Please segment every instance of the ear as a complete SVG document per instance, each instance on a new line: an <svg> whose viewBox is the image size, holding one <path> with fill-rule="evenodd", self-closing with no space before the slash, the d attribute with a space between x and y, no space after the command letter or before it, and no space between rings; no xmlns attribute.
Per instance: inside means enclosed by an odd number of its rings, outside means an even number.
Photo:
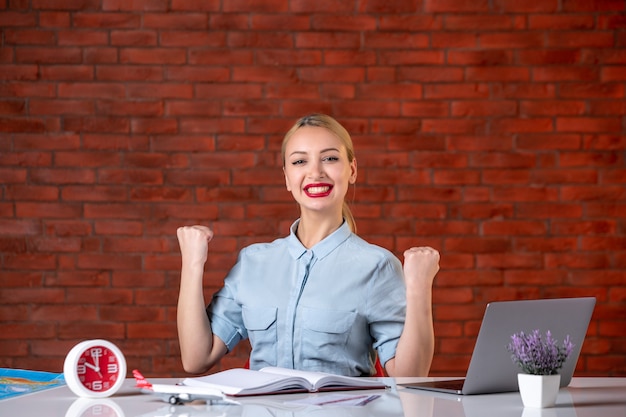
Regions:
<svg viewBox="0 0 626 417"><path fill-rule="evenodd" d="M285 177L285 181L286 187L289 192L291 192L291 188L289 184L285 170L284 166L283 169L283 173Z"/></svg>
<svg viewBox="0 0 626 417"><path fill-rule="evenodd" d="M357 162L356 158L354 158L350 165L351 173L351 177L350 175L349 182L350 184L354 184L356 183L357 175Z"/></svg>

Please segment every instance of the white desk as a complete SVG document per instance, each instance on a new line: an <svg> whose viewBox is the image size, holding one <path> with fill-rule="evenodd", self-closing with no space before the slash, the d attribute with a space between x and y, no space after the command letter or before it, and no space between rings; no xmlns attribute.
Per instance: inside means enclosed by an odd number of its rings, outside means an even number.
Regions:
<svg viewBox="0 0 626 417"><path fill-rule="evenodd" d="M134 380L128 379L123 387L115 396L102 400L79 399L65 386L0 401L0 416L5 417L138 417L233 417L238 416L261 417L296 417L300 416L347 417L439 417L482 417L486 416L509 417L626 417L626 378L574 378L568 388L561 389L555 407L544 409L523 408L519 393L466 396L447 395L396 387L392 379L385 379L393 387L383 392L380 398L364 406L356 407L326 406L297 410L258 404L268 399L274 404L294 399L304 394L294 394L243 399L244 405L208 405L204 404L172 406L153 396L140 393L134 386ZM150 379L156 383L175 383L173 379ZM417 381L425 378L402 378L398 382Z"/></svg>

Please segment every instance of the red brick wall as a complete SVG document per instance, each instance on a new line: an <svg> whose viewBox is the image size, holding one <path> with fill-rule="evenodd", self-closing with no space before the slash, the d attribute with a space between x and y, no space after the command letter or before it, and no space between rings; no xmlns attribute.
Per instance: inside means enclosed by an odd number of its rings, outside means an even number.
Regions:
<svg viewBox="0 0 626 417"><path fill-rule="evenodd" d="M626 376L626 3L622 0L360 0L356 1L262 0L135 0L0 0L0 321L0 366L60 371L65 353L80 339L102 337L120 344L131 366L159 376L181 375L175 321L180 257L175 236L176 226L198 222L211 225L216 233L207 267L206 296L216 289L242 246L282 236L298 212L283 184L278 152L281 136L300 115L315 111L331 113L353 132L360 172L352 203L361 236L401 254L409 245L431 245L442 251L442 268L433 290L437 345L432 374L460 375L465 371L484 306L490 300L596 295L598 302L576 374ZM247 349L240 349L221 366L241 366Z"/></svg>

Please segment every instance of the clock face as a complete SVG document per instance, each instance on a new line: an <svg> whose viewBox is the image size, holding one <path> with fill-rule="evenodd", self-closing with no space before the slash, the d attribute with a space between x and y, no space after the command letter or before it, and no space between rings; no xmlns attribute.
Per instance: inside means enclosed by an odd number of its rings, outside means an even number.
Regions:
<svg viewBox="0 0 626 417"><path fill-rule="evenodd" d="M105 391L111 389L119 378L125 378L120 373L120 367L119 360L115 353L105 346L90 346L82 352L78 359L77 367L76 367L79 380L86 389L96 392Z"/></svg>
<svg viewBox="0 0 626 417"><path fill-rule="evenodd" d="M82 397L100 398L112 395L120 389L126 377L126 363L123 353L112 343L105 340L88 340L78 344L72 348L66 357L64 365L64 374L67 385L74 393Z"/></svg>

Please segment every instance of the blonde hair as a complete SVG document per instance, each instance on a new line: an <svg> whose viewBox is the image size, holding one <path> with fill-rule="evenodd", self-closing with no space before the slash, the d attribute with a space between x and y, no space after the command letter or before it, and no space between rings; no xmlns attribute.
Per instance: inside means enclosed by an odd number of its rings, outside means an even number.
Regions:
<svg viewBox="0 0 626 417"><path fill-rule="evenodd" d="M299 129L306 126L319 127L325 128L332 133L341 141L347 152L348 161L352 163L355 157L353 143L349 133L340 123L330 116L323 114L310 114L299 119L290 129L285 135L282 144L281 151L283 166L285 166L286 160L286 146L291 136ZM342 208L342 215L346 220L352 232L356 234L356 225L354 217L345 199Z"/></svg>

